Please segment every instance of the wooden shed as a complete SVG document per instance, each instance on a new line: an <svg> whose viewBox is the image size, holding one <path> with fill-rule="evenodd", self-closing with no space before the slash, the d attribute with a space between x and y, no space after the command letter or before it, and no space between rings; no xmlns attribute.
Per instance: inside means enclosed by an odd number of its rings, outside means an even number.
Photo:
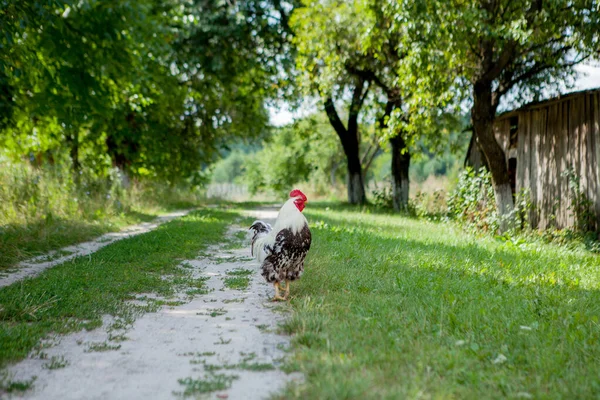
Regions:
<svg viewBox="0 0 600 400"><path fill-rule="evenodd" d="M572 93L541 102L531 103L513 111L504 113L497 117L494 126L496 139L505 152L513 193L518 193L523 189L528 191L533 207L529 216L532 226L540 229L572 227L576 224L573 199L570 186L574 181L573 176L579 179L580 192L589 204L590 222L592 229L600 230L600 88ZM464 164L476 167L485 166L485 161L476 142L472 139ZM572 171L571 177L564 171Z"/></svg>

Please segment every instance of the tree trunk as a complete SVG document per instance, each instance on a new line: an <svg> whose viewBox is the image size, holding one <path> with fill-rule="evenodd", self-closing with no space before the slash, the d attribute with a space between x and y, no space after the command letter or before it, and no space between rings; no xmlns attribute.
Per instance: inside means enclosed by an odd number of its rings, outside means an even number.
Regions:
<svg viewBox="0 0 600 400"><path fill-rule="evenodd" d="M336 132L339 138L346 156L348 175L348 200L350 204L366 204L366 198L359 154L358 127L357 119L360 108L361 102L360 98L363 91L362 83L355 88L348 123L348 128L345 127L338 115L331 97L327 98L324 103L326 113L332 126Z"/></svg>
<svg viewBox="0 0 600 400"><path fill-rule="evenodd" d="M356 152L350 150L346 152L347 159L348 179L348 200L350 204L361 205L366 203L366 196L364 186L363 176L358 151L358 146L356 146Z"/></svg>
<svg viewBox="0 0 600 400"><path fill-rule="evenodd" d="M332 167L330 173L330 182L332 187L335 187L336 183L336 173L339 166L339 163L336 162Z"/></svg>
<svg viewBox="0 0 600 400"><path fill-rule="evenodd" d="M71 135L67 136L67 141L69 145L70 151L69 149L69 154L72 162L73 178L77 187L80 183L80 175L81 165L79 159L79 134L76 129Z"/></svg>
<svg viewBox="0 0 600 400"><path fill-rule="evenodd" d="M493 124L495 117L495 109L492 99L492 87L491 82L487 83L481 83L479 82L474 85L474 102L471 114L474 132L478 140L485 157L491 173L496 203L500 219L500 231L503 232L507 230L512 226L513 220L512 216L514 209L514 202L510 182L505 154L503 150L496 140L493 130Z"/></svg>
<svg viewBox="0 0 600 400"><path fill-rule="evenodd" d="M409 176L410 154L406 148L406 144L400 134L395 137L390 139L390 143L392 148L392 163L391 167L392 177L392 197L394 210L404 212L408 210L409 190ZM402 151L406 149L404 153Z"/></svg>

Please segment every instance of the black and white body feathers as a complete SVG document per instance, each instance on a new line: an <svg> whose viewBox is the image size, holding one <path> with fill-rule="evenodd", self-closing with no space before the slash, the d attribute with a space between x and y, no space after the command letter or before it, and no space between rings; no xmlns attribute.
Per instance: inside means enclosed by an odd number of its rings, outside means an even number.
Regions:
<svg viewBox="0 0 600 400"><path fill-rule="evenodd" d="M302 275L304 268L304 261L311 245L311 235L306 218L297 208L292 197L284 204L273 227L262 221L255 221L249 229L253 233L251 254L261 263L261 275L270 283L296 280Z"/></svg>

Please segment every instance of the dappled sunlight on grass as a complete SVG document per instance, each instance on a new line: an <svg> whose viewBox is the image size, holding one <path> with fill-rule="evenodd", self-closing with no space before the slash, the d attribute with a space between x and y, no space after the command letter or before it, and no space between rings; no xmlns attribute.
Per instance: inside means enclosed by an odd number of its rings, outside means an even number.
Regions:
<svg viewBox="0 0 600 400"><path fill-rule="evenodd" d="M297 353L292 363L308 375L307 384L294 396L305 398L382 398L431 397L469 398L484 397L594 397L600 393L596 378L600 373L600 291L600 257L591 253L567 250L554 245L505 242L489 237L480 238L467 234L451 224L430 223L403 217L335 209L307 211L313 234L313 244L302 280L295 287L296 298L292 302L297 314L283 328L293 335Z"/></svg>

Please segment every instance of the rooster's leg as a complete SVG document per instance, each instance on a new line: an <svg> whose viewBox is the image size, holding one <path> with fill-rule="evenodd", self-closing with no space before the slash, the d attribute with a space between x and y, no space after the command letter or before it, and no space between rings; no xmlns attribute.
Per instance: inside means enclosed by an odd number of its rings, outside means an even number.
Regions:
<svg viewBox="0 0 600 400"><path fill-rule="evenodd" d="M279 293L280 287L280 286L279 282L274 282L275 294L273 301L276 301L281 300L285 301L285 298L281 297Z"/></svg>
<svg viewBox="0 0 600 400"><path fill-rule="evenodd" d="M284 296L284 299L288 300L290 289L290 285L289 281L286 281Z"/></svg>

